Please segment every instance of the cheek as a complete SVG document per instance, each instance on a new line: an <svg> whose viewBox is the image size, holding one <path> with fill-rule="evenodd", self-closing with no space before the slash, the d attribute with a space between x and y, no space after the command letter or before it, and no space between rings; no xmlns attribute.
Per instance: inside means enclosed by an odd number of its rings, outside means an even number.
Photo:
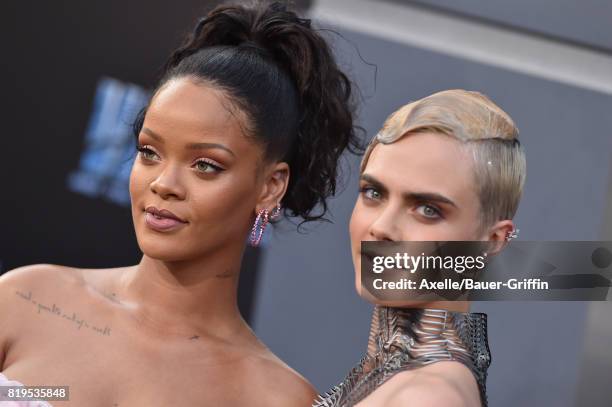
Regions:
<svg viewBox="0 0 612 407"><path fill-rule="evenodd" d="M131 201L133 207L137 203L136 199L143 193L145 182L143 179L142 171L139 167L138 163L136 161L132 167L130 174L129 181L129 192Z"/></svg>
<svg viewBox="0 0 612 407"><path fill-rule="evenodd" d="M234 180L228 179L221 182L207 182L201 181L191 186L194 214L197 219L199 224L209 228L213 226L220 229L219 233L234 231L237 229L243 229L251 216L254 207L255 189L252 183L243 182L238 182Z"/></svg>
<svg viewBox="0 0 612 407"><path fill-rule="evenodd" d="M358 245L360 241L365 239L367 233L368 225L368 218L366 208L365 209L359 200L358 200L353 210L350 220L349 227L350 239L353 246ZM357 247L353 247L354 250Z"/></svg>

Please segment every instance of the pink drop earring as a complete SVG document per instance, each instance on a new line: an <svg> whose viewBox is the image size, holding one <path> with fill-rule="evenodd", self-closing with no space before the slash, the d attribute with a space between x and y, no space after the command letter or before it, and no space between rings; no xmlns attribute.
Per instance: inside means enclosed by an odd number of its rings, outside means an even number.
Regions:
<svg viewBox="0 0 612 407"><path fill-rule="evenodd" d="M252 228L250 236L250 243L252 247L257 247L260 243L264 232L266 227L270 220L275 220L280 216L281 208L280 204L277 204L275 208L270 212L266 209L262 209L259 211Z"/></svg>
<svg viewBox="0 0 612 407"><path fill-rule="evenodd" d="M257 247L259 244L266 226L269 220L269 213L267 209L261 209L258 213L252 228L250 236L250 243L252 247Z"/></svg>

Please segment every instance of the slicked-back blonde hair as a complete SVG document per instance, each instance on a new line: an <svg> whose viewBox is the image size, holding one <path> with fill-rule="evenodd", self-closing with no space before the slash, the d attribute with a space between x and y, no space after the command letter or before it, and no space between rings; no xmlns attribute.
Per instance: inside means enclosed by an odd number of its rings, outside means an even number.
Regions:
<svg viewBox="0 0 612 407"><path fill-rule="evenodd" d="M473 158L474 179L481 207L481 229L492 225L499 220L512 219L516 213L521 197L526 175L526 161L524 152L518 139L518 130L510 116L483 94L477 92L462 90L446 90L429 96L404 106L390 115L377 135L371 140L362 159L360 171L364 171L372 151L377 144L391 144L406 136L417 133L432 133L450 136L462 142Z"/></svg>

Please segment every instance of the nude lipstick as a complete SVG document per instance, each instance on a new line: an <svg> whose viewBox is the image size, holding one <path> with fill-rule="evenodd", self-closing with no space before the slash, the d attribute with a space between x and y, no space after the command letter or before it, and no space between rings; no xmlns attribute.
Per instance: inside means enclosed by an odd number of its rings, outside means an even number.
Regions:
<svg viewBox="0 0 612 407"><path fill-rule="evenodd" d="M153 206L150 206L145 209L145 223L151 228L157 231L164 232L174 230L179 228L188 223L173 213L165 209L159 209Z"/></svg>

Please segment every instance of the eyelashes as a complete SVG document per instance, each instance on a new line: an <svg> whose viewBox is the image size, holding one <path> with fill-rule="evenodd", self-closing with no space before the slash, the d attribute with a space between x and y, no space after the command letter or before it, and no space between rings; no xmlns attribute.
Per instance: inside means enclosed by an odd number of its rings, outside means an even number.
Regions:
<svg viewBox="0 0 612 407"><path fill-rule="evenodd" d="M440 210L434 206L429 204L422 204L417 207L420 208L424 208L424 210L422 211L417 210L421 215L429 219L436 220L434 219L439 219L443 218ZM424 211L429 211L429 214L428 214Z"/></svg>
<svg viewBox="0 0 612 407"><path fill-rule="evenodd" d="M205 159L201 159L197 160L195 165L198 166L203 163L208 169L212 169L212 171L200 170L200 171L204 173L219 172L224 171L224 169L220 167Z"/></svg>
<svg viewBox="0 0 612 407"><path fill-rule="evenodd" d="M435 205L427 202L417 202L416 211L421 217L431 221L439 220L444 218L442 210ZM365 185L359 188L360 195L368 202L375 203L379 201L383 198L383 194L375 187L370 185Z"/></svg>
<svg viewBox="0 0 612 407"><path fill-rule="evenodd" d="M366 199L373 200L377 200L381 198L382 194L373 187L369 186L364 186L359 189L359 191ZM379 194L378 195L377 197L372 196L372 192L373 193Z"/></svg>
<svg viewBox="0 0 612 407"><path fill-rule="evenodd" d="M138 145L135 149L139 152L140 156L144 158L145 159L150 160L152 159L145 156L149 153L157 154L153 151L153 150L145 146Z"/></svg>
<svg viewBox="0 0 612 407"><path fill-rule="evenodd" d="M226 170L211 160L201 158L195 161L193 166L197 168L200 173L208 174L215 173L219 173ZM157 161L157 159L151 157L150 155L160 156L148 145L138 145L136 148L140 157L144 160L149 161Z"/></svg>

